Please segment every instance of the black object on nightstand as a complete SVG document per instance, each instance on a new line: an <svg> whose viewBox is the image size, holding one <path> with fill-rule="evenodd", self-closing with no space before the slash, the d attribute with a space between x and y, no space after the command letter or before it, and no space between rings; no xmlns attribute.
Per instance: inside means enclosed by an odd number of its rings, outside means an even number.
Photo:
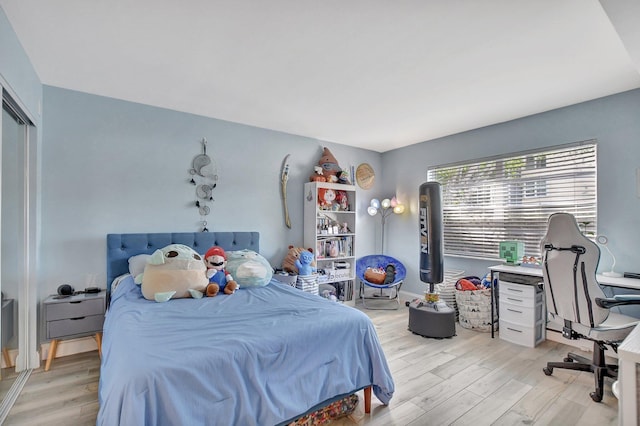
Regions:
<svg viewBox="0 0 640 426"><path fill-rule="evenodd" d="M51 340L45 367L45 371L48 371L54 358L59 340L94 335L98 346L98 351L101 356L101 343L105 309L106 292L73 295L63 298L53 295L48 297L43 303L44 307L44 317L46 324L46 337Z"/></svg>

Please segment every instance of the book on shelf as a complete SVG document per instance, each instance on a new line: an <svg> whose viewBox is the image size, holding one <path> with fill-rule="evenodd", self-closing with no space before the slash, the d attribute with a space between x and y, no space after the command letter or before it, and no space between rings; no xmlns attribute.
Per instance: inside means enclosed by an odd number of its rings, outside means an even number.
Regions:
<svg viewBox="0 0 640 426"><path fill-rule="evenodd" d="M317 259L343 257L349 257L353 256L353 236L334 236L334 237L323 239L317 241L316 253Z"/></svg>

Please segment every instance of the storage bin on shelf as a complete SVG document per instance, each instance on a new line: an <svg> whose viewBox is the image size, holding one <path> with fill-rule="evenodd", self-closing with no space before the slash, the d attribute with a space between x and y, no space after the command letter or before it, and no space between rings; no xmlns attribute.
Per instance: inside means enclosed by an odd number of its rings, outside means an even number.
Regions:
<svg viewBox="0 0 640 426"><path fill-rule="evenodd" d="M491 289L482 289L480 290L456 290L456 301L458 309L460 326L477 331L486 332L491 331L492 318L491 317ZM497 330L497 323L493 323L494 331Z"/></svg>
<svg viewBox="0 0 640 426"><path fill-rule="evenodd" d="M303 291L317 295L319 294L318 287L319 289L318 282L318 274L312 274L310 275L297 275L296 288L297 288Z"/></svg>

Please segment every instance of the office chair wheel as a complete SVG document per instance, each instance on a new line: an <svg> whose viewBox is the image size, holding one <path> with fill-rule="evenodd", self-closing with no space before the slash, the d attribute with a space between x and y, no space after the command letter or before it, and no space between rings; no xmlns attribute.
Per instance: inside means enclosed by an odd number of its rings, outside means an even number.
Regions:
<svg viewBox="0 0 640 426"><path fill-rule="evenodd" d="M544 374L548 376L552 375L553 371L553 368L551 367L544 367L543 370Z"/></svg>
<svg viewBox="0 0 640 426"><path fill-rule="evenodd" d="M562 360L565 362L573 362L574 360L572 358L566 357Z"/></svg>
<svg viewBox="0 0 640 426"><path fill-rule="evenodd" d="M590 395L591 399L595 402L601 402L603 397L603 396L601 393L597 392L591 392Z"/></svg>

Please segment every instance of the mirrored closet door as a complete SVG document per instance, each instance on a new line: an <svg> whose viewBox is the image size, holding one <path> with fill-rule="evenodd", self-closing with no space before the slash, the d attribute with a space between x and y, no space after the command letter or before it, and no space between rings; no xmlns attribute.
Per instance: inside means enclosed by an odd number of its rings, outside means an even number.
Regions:
<svg viewBox="0 0 640 426"><path fill-rule="evenodd" d="M3 98L2 118L1 159L1 180L0 237L1 241L0 252L0 288L1 292L0 321L1 368L0 373L0 401L4 398L9 391L13 382L18 376L15 366L15 361L18 354L18 313L20 300L21 285L25 280L24 247L25 211L25 151L27 139L27 124L18 110Z"/></svg>

